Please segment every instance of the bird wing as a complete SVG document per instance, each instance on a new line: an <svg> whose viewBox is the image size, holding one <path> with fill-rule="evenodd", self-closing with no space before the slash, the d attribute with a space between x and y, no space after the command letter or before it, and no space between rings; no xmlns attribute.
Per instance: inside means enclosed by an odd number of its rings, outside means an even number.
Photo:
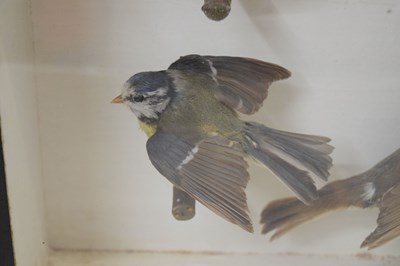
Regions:
<svg viewBox="0 0 400 266"><path fill-rule="evenodd" d="M211 56L189 55L182 57L174 63L170 65L169 69L184 71L190 71L209 75L217 84L217 89L215 96L223 103L239 112L249 115L254 113L259 110L267 96L269 87L273 81L289 78L290 72L283 67L273 64L250 58L219 56Z"/></svg>
<svg viewBox="0 0 400 266"><path fill-rule="evenodd" d="M400 235L400 183L385 193L379 205L380 212L377 221L378 226L364 241L360 247L368 247L368 249L372 249L380 246Z"/></svg>
<svg viewBox="0 0 400 266"><path fill-rule="evenodd" d="M247 171L248 165L244 158L244 152L240 146L220 136L215 136L207 139L203 139L195 137L189 140L176 135L159 131L149 139L147 143L147 150L151 161L157 170L176 186L184 191L218 215L250 232L253 232L251 220L248 215L248 209L246 199L245 188L249 179L249 175Z"/></svg>

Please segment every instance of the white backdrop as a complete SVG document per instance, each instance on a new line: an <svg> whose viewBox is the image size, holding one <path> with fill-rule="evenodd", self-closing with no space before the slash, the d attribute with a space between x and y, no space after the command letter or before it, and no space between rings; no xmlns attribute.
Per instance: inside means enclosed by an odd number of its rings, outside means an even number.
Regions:
<svg viewBox="0 0 400 266"><path fill-rule="evenodd" d="M273 84L263 108L252 119L282 130L330 136L334 145L332 179L349 177L367 169L400 146L400 29L400 0L316 0L280 1L233 0L231 15L220 23L209 21L200 10L203 0L140 0L85 0L32 0L33 28L37 70L36 80L39 111L39 125L45 198L46 222L50 246L57 249L148 250L195 250L251 252L292 252L348 254L358 252L362 240L375 228L376 210L340 212L302 226L272 244L266 236L260 235L258 225L254 236L223 220L198 204L196 218L188 222L177 222L171 215L171 185L150 165L145 148L146 137L138 128L135 117L124 107L110 104L111 99L119 94L121 84L133 74L140 71L164 69L180 56L192 53L252 57L280 64L292 71L292 79ZM272 199L292 195L271 173L258 167L251 167L252 179L247 190L250 210L256 225L263 206ZM397 240L373 252L385 254L398 254L400 241Z"/></svg>

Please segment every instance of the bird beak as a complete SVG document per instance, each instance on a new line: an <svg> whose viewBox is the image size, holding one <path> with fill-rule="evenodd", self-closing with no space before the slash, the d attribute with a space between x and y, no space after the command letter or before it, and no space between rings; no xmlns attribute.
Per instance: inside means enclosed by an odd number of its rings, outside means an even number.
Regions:
<svg viewBox="0 0 400 266"><path fill-rule="evenodd" d="M116 97L110 102L116 104L117 102L118 104L123 102L123 99L121 95L120 95Z"/></svg>

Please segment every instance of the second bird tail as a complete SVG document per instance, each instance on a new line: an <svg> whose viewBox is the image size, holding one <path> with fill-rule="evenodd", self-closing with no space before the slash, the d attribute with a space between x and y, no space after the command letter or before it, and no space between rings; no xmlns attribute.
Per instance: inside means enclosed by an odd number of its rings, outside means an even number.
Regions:
<svg viewBox="0 0 400 266"><path fill-rule="evenodd" d="M294 197L276 200L269 203L264 209L261 215L261 222L263 225L262 233L266 234L272 231L275 231L270 240L276 239L295 227L327 212L350 207L364 208L378 206L380 210L377 222L377 227L362 243L361 247L375 248L387 242L400 235L400 148L393 153L385 158L366 172L348 178L330 182L319 190L319 199L315 201L312 206L305 205L300 201Z"/></svg>
<svg viewBox="0 0 400 266"><path fill-rule="evenodd" d="M352 178L331 182L319 190L319 199L315 201L312 206L305 205L300 201L294 197L281 199L270 202L265 208L261 214L261 222L263 225L262 233L265 234L276 229L270 240L276 239L295 227L327 212L339 209L347 208L351 206L360 207L366 207L366 204L361 196L365 191L364 181L358 176L352 177Z"/></svg>

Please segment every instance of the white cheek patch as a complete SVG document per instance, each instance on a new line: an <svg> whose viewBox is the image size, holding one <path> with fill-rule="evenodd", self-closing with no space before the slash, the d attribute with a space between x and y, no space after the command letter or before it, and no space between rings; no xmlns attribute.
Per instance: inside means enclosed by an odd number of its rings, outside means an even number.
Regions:
<svg viewBox="0 0 400 266"><path fill-rule="evenodd" d="M159 119L159 115L164 111L170 102L170 98L166 96L168 93L168 87L163 87L148 93L144 94L145 100L142 102L132 102L128 100L124 102L131 110L137 117L145 117L149 119ZM123 97L128 98L128 96L133 97L133 95L129 95L128 91L123 89Z"/></svg>
<svg viewBox="0 0 400 266"><path fill-rule="evenodd" d="M376 190L376 189L373 183L371 182L369 182L365 184L363 190L364 188L364 192L361 195L362 200L367 201L371 200L375 194Z"/></svg>
<svg viewBox="0 0 400 266"><path fill-rule="evenodd" d="M158 116L156 112L149 105L141 103L132 103L128 101L127 104L133 113L138 117L145 116L143 117L152 118L158 118Z"/></svg>
<svg viewBox="0 0 400 266"><path fill-rule="evenodd" d="M188 163L193 159L195 154L198 152L199 148L197 145L190 151L189 152L189 153L185 159L178 165L177 169L180 170L181 170L182 167Z"/></svg>

